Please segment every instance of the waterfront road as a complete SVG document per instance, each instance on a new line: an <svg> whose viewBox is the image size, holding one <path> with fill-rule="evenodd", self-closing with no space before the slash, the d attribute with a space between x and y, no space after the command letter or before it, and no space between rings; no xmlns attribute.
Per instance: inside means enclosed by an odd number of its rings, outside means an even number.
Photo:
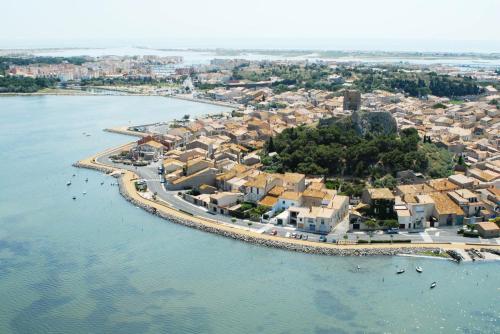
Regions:
<svg viewBox="0 0 500 334"><path fill-rule="evenodd" d="M146 180L149 191L156 194L157 199L162 200L172 207L191 215L230 225L238 228L250 230L260 233L268 233L276 229L278 236L286 236L296 232L294 228L290 226L279 226L254 222L249 225L250 221L238 219L233 223L232 217L209 212L204 208L190 203L184 200L178 195L179 191L167 191L161 182L161 178L158 173L159 161L143 167L137 167L129 165L113 163L108 157L117 152L109 152L97 157L97 162L103 164L135 172L140 178ZM348 232L348 221L347 217L340 224L336 226L328 236L326 236L328 242L333 242L346 239L351 241L364 240L409 240L413 242L455 243L471 243L500 244L500 238L495 239L465 238L457 234L457 228L453 227L431 228L419 233L413 233L402 231L400 233L391 235L386 234L381 231L376 231L370 235L366 232ZM301 232L296 233L307 236L308 240L315 241L319 241L319 235L311 233Z"/></svg>

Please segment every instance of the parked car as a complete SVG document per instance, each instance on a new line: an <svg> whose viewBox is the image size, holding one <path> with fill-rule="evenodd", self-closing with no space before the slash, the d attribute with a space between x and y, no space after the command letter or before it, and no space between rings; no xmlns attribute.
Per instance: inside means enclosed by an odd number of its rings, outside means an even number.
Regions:
<svg viewBox="0 0 500 334"><path fill-rule="evenodd" d="M386 230L386 233L389 234L397 234L399 233L399 229L397 228L388 228L390 229Z"/></svg>
<svg viewBox="0 0 500 334"><path fill-rule="evenodd" d="M332 239L331 241L332 243L336 243L337 242L336 239Z"/></svg>
<svg viewBox="0 0 500 334"><path fill-rule="evenodd" d="M322 235L319 237L319 241L322 242L327 242L327 240L326 236Z"/></svg>
<svg viewBox="0 0 500 334"><path fill-rule="evenodd" d="M297 236L297 233L294 232L290 235L294 238L298 237Z"/></svg>
<svg viewBox="0 0 500 334"><path fill-rule="evenodd" d="M287 232L285 236L285 237L289 238L291 236L290 232Z"/></svg>
<svg viewBox="0 0 500 334"><path fill-rule="evenodd" d="M308 240L308 235L303 235L303 239L302 237L303 240Z"/></svg>
<svg viewBox="0 0 500 334"><path fill-rule="evenodd" d="M277 231L278 230L274 229L270 232L270 235L276 236L277 235Z"/></svg>

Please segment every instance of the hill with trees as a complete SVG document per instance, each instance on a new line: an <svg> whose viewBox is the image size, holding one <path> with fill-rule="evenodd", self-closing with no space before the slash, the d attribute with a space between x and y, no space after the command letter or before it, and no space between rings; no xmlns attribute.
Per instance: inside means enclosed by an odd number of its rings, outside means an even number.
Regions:
<svg viewBox="0 0 500 334"><path fill-rule="evenodd" d="M313 175L365 178L369 177L380 178L389 175L395 176L398 171L409 169L427 174L432 171L433 177L445 176L451 167L447 162L440 163L439 159L449 159L449 155L442 157L440 149L431 143L423 143L415 129L406 129L397 134L388 135L367 133L363 136L357 132L351 118L347 118L327 125L319 125L315 128L305 127L289 128L268 141L265 148L266 152L277 152L279 156L271 157L265 155L262 161L268 170L280 172L292 171Z"/></svg>

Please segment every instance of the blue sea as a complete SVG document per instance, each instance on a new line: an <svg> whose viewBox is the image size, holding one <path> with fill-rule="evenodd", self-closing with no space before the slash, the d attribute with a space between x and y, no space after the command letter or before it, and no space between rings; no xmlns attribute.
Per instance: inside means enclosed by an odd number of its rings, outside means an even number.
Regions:
<svg viewBox="0 0 500 334"><path fill-rule="evenodd" d="M130 137L103 132L103 128L170 120L188 114L192 116L221 111L221 107L160 97L130 96L20 96L0 98L0 333L341 333L500 333L500 263L456 264L448 261L398 257L331 257L301 254L259 247L179 226L151 215L125 201L118 192L114 179L97 172L72 168L71 163L107 148L131 141ZM397 268L408 268L404 275L395 275ZM413 268L418 265L424 268L423 274L417 274ZM430 291L429 284L437 280L438 286Z"/></svg>

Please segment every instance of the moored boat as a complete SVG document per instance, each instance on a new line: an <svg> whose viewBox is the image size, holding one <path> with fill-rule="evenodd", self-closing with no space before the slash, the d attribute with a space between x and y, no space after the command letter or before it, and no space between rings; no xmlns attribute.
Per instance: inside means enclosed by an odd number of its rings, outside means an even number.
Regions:
<svg viewBox="0 0 500 334"><path fill-rule="evenodd" d="M72 185L71 184L71 181L69 181L65 184L68 186Z"/></svg>
<svg viewBox="0 0 500 334"><path fill-rule="evenodd" d="M417 265L416 270L418 273L422 273L423 271L422 267L418 266Z"/></svg>
<svg viewBox="0 0 500 334"><path fill-rule="evenodd" d="M437 282L433 282L432 284L431 282L430 289L436 288L435 287L437 286Z"/></svg>
<svg viewBox="0 0 500 334"><path fill-rule="evenodd" d="M399 274L403 274L405 271L405 269L400 269L395 273Z"/></svg>

